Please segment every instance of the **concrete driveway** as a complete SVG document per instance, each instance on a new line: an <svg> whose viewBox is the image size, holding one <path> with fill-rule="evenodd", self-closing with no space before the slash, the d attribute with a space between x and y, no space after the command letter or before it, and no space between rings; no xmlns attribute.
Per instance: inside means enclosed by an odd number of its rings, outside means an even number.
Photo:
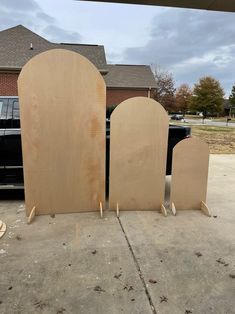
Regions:
<svg viewBox="0 0 235 314"><path fill-rule="evenodd" d="M5 314L20 313L24 314L33 313L66 313L135 314L187 314L191 313L204 314L230 314L235 313L235 200L234 192L235 184L235 155L212 155L210 161L208 204L213 214L211 218L206 217L199 211L182 211L175 217L170 214L165 218L157 212L122 212L119 221L112 212L105 212L105 219L100 219L97 213L76 214L49 216L38 216L30 226L25 223L24 203L20 201L0 201L0 219L6 222L8 227L7 233L0 241L0 313ZM169 193L169 177L167 183L167 193Z"/></svg>

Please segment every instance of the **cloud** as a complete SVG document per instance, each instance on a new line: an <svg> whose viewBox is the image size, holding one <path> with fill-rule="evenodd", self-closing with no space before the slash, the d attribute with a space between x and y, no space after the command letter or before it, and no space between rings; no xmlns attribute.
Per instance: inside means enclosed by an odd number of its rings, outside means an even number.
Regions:
<svg viewBox="0 0 235 314"><path fill-rule="evenodd" d="M39 9L39 7L35 0L1 0L1 8L5 9L6 10L11 10L9 11L15 10L18 12L32 11L33 10Z"/></svg>
<svg viewBox="0 0 235 314"><path fill-rule="evenodd" d="M35 0L1 0L0 5L1 27L0 25L1 30L15 26L21 24L35 32L40 35L53 42L77 42L81 41L81 35L77 32L67 30L62 28L58 26L55 18L45 13L37 3Z"/></svg>
<svg viewBox="0 0 235 314"><path fill-rule="evenodd" d="M44 29L44 33L47 34L47 39L48 39L54 42L63 42L78 43L80 40L81 42L81 35L76 32L71 32L63 29L55 25L49 25Z"/></svg>
<svg viewBox="0 0 235 314"><path fill-rule="evenodd" d="M195 10L173 9L168 9L155 16L150 31L150 39L144 47L128 48L123 52L123 62L132 63L138 63L157 64L172 72L175 77L178 84L185 83L193 84L201 77L207 75L213 76L220 80L227 93L230 91L235 79L234 71L235 65L235 28L234 17L234 13L211 12Z"/></svg>
<svg viewBox="0 0 235 314"><path fill-rule="evenodd" d="M43 22L51 24L55 23L55 19L52 17L48 15L41 11L39 11L38 13L37 11L36 17L40 20L45 21Z"/></svg>

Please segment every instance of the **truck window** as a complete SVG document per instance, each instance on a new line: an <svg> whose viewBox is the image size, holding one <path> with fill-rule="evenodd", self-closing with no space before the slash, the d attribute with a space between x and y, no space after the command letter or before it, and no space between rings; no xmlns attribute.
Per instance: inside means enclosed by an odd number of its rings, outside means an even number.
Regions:
<svg viewBox="0 0 235 314"><path fill-rule="evenodd" d="M16 100L13 104L13 119L20 119L19 112L19 102L17 101Z"/></svg>
<svg viewBox="0 0 235 314"><path fill-rule="evenodd" d="M13 114L12 112L13 118L13 128L20 128L20 120L19 105L19 101L17 100L13 102Z"/></svg>
<svg viewBox="0 0 235 314"><path fill-rule="evenodd" d="M9 102L8 105L6 119L6 128L12 128L12 116L13 104Z"/></svg>
<svg viewBox="0 0 235 314"><path fill-rule="evenodd" d="M8 104L7 117L6 116L7 120L13 119L12 118L12 114L13 104L11 103Z"/></svg>
<svg viewBox="0 0 235 314"><path fill-rule="evenodd" d="M0 99L0 128L5 128L6 117L7 111L8 99Z"/></svg>

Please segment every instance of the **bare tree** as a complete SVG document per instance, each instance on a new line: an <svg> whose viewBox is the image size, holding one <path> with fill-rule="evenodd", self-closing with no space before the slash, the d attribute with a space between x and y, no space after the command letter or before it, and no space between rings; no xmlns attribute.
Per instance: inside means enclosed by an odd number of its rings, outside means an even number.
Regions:
<svg viewBox="0 0 235 314"><path fill-rule="evenodd" d="M192 91L189 86L190 85L184 84L183 84L179 86L180 87L176 90L175 99L175 107L178 109L176 110L183 112L185 115L185 113L189 108L192 101Z"/></svg>
<svg viewBox="0 0 235 314"><path fill-rule="evenodd" d="M169 72L162 69L158 66L152 66L152 70L157 84L157 87L154 95L154 99L160 103L168 111L174 110L175 104L175 97L174 95L176 90L175 88L175 84L172 73Z"/></svg>

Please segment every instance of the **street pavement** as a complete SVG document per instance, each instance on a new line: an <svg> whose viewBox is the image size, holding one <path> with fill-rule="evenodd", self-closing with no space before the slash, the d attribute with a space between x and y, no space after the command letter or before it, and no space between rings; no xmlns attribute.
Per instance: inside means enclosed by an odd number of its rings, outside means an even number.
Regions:
<svg viewBox="0 0 235 314"><path fill-rule="evenodd" d="M227 125L226 121L224 122L218 121L214 121L210 119L206 119L205 118L204 123L202 119L185 119L185 124L190 123L188 124L199 125L205 125L219 127L235 127L235 123L231 122ZM170 121L173 122L173 120Z"/></svg>

